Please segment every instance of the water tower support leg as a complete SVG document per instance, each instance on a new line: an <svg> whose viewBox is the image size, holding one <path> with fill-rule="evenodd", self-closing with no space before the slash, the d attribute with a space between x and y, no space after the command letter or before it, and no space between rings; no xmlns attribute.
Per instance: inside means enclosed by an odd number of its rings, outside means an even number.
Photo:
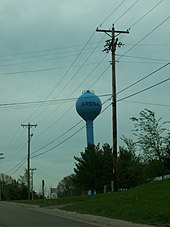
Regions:
<svg viewBox="0 0 170 227"><path fill-rule="evenodd" d="M94 144L94 140L93 127L93 121L88 121L86 122L86 126L87 140L87 145L92 144Z"/></svg>

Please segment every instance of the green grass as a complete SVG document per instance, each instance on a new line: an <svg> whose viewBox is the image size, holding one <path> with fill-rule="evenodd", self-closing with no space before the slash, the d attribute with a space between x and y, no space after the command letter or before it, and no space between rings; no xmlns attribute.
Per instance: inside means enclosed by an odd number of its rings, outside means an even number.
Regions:
<svg viewBox="0 0 170 227"><path fill-rule="evenodd" d="M144 223L151 224L170 224L170 180L165 180L161 181L152 182L123 192L110 193L93 196L88 196L70 197L59 199L52 200L30 201L30 204L46 205L67 204L73 204L64 207L65 210L76 211L80 213L85 213L98 215L112 218L126 220L134 222Z"/></svg>

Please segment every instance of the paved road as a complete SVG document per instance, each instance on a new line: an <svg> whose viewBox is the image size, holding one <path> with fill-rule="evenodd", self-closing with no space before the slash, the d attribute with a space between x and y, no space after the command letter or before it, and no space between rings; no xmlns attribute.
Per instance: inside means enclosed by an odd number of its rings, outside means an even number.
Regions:
<svg viewBox="0 0 170 227"><path fill-rule="evenodd" d="M92 227L92 225L87 224L74 221L67 219L62 218L54 215L43 213L40 212L35 210L30 209L28 206L23 206L18 204L6 203L0 202L0 227L48 227L46 226L51 227L55 226L60 227Z"/></svg>

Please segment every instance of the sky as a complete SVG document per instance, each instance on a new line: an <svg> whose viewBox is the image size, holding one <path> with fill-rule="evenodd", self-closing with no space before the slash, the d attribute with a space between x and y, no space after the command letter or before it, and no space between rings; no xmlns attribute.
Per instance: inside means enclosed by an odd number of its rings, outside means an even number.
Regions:
<svg viewBox="0 0 170 227"><path fill-rule="evenodd" d="M121 135L132 138L133 123L129 119L134 116L138 117L140 112L146 108L155 112L157 118L161 117L165 122L169 120L170 103L169 99L170 91L169 58L170 46L169 38L170 32L170 16L169 12L170 0L92 0L51 0L47 1L37 0L0 0L0 7L0 124L0 152L4 154L4 159L0 160L0 172L7 174L17 179L22 175L27 167L27 143L28 129L20 124L38 125L31 128L31 168L36 168L34 175L34 187L37 192L41 192L41 181L45 180L46 194L50 187L55 187L62 178L74 172L75 163L74 156L80 156L80 152L84 151L86 146L86 138L85 123L76 112L75 105L77 98L86 90L92 90L99 96L103 104L103 111L94 122L94 136L95 144L109 143L112 147L112 115L111 100L112 88L111 53L103 52L105 41L110 39L110 35L100 32L96 32L96 29L112 29L113 23L117 31L129 31L129 34L117 34L118 41L124 45L116 48L116 74L118 146L122 144ZM138 91L142 92L135 95Z"/></svg>

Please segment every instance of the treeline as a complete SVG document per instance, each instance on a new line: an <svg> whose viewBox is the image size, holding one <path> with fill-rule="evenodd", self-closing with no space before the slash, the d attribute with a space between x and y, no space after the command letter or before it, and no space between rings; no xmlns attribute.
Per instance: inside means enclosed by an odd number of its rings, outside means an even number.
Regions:
<svg viewBox="0 0 170 227"><path fill-rule="evenodd" d="M117 160L118 178L118 186L120 190L128 189L144 183L151 180L159 176L163 179L165 175L170 174L170 136L168 126L169 122L163 122L161 118L156 119L155 113L150 110L146 109L141 111L138 118L134 117L130 119L134 124L134 128L132 129L133 139L122 137L122 146L119 147ZM113 152L111 147L109 144L105 144L100 148L99 143L97 146L93 145L88 146L84 151L80 153L80 157L74 157L75 163L74 174L65 177L58 183L58 196L62 196L77 195L88 192L90 189L92 193L102 193L104 189L111 190L111 183L113 180Z"/></svg>
<svg viewBox="0 0 170 227"><path fill-rule="evenodd" d="M18 200L27 199L27 188L26 184L22 181L20 180L16 180L9 176L4 174L0 174L0 200L6 201L9 200Z"/></svg>
<svg viewBox="0 0 170 227"><path fill-rule="evenodd" d="M28 192L27 175L27 170L25 170L25 172L23 176L20 176L17 180L13 178L12 177L5 174L0 174L0 201L20 200L27 200L28 198ZM35 199L42 198L42 196L41 194L37 194L34 190L33 192L33 198Z"/></svg>

